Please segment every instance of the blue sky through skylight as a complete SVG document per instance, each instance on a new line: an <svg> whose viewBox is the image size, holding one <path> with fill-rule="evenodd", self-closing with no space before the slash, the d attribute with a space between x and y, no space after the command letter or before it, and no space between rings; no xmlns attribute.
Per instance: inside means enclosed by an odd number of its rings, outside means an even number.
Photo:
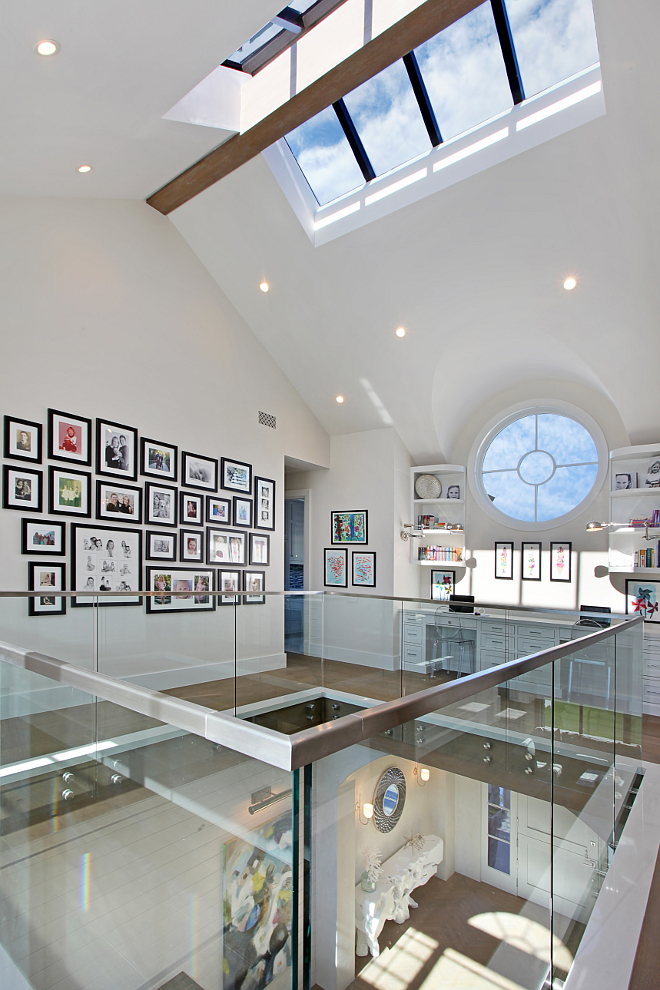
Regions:
<svg viewBox="0 0 660 990"><path fill-rule="evenodd" d="M355 159L333 108L329 107L288 134L286 139L321 207L322 206L364 183L364 179Z"/></svg>

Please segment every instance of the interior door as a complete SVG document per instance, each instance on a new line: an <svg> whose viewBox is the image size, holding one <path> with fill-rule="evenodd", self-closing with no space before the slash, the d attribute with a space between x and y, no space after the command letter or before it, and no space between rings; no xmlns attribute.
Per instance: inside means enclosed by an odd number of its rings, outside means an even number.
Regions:
<svg viewBox="0 0 660 990"><path fill-rule="evenodd" d="M482 815L482 859L481 880L513 894L517 893L518 854L517 843L518 794L508 789L484 782L483 786Z"/></svg>

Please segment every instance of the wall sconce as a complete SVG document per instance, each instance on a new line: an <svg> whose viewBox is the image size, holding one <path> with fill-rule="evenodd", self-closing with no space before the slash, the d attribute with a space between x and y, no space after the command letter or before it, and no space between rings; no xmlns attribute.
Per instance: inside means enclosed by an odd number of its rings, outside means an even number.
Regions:
<svg viewBox="0 0 660 990"><path fill-rule="evenodd" d="M587 533L600 532L608 528L617 528L621 531L628 531L635 532L644 529L644 533L640 535L647 541L652 541L656 538L649 535L649 528L651 525L651 518L643 520L644 526L639 525L634 527L627 526L622 523L611 522L589 521L585 526Z"/></svg>
<svg viewBox="0 0 660 990"><path fill-rule="evenodd" d="M420 768L416 765L413 769L413 774L416 778L419 786L422 787L429 781L430 777L430 770L424 767Z"/></svg>
<svg viewBox="0 0 660 990"><path fill-rule="evenodd" d="M414 538L423 538L424 534L422 529L417 529L411 524L403 524L403 528L400 534L401 539L404 541Z"/></svg>
<svg viewBox="0 0 660 990"><path fill-rule="evenodd" d="M374 807L373 803L366 802L361 806L359 799L356 805L356 809L360 823L363 825L368 825L373 818L374 814ZM362 820L362 814L364 814L365 821Z"/></svg>

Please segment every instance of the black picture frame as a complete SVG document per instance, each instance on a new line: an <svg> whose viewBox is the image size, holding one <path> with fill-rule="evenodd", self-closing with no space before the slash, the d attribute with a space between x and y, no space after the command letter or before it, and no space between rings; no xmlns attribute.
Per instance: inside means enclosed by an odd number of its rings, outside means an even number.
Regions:
<svg viewBox="0 0 660 990"><path fill-rule="evenodd" d="M28 561L28 591L36 591L46 586L40 584L36 586L37 578L39 571L47 571L51 573L57 573L59 577L54 585L49 586L54 592L66 590L66 561L50 561L46 562ZM28 615L32 617L39 617L47 615L66 615L66 596L59 597L54 593L28 598ZM52 600L52 608L46 604L47 600Z"/></svg>
<svg viewBox="0 0 660 990"><path fill-rule="evenodd" d="M215 581L215 570L202 565L198 567L170 566L146 566L146 589L152 591L161 590L155 586L159 577L165 578L169 577L170 588L164 588L160 596L147 595L146 600L146 614L175 614L183 612L207 612L216 610ZM190 582L191 588L182 593L182 588L177 595L176 582L181 579ZM200 577L207 580L209 586L196 592L194 586L196 579Z"/></svg>
<svg viewBox="0 0 660 990"><path fill-rule="evenodd" d="M92 510L91 473L69 468L65 468L58 465L49 465L49 513L54 514L72 516L83 518L91 518ZM71 500L68 505L60 501L60 493L66 490L60 487L60 480L65 480L81 481L80 493L81 497L81 505L76 507ZM71 488L66 491L74 491Z"/></svg>
<svg viewBox="0 0 660 990"><path fill-rule="evenodd" d="M228 458L221 457L221 488L250 496L252 492L252 465ZM236 478L243 478L243 474L239 469L246 469L245 479L235 483Z"/></svg>
<svg viewBox="0 0 660 990"><path fill-rule="evenodd" d="M187 488L208 492L217 493L218 489L218 460L189 452L183 451L181 457L181 485ZM203 474L211 474L210 478L198 477Z"/></svg>
<svg viewBox="0 0 660 990"><path fill-rule="evenodd" d="M572 577L572 542L554 541L550 543L550 582L571 583ZM562 573L558 574L560 569L555 559L555 554L559 553L559 549L556 552L555 548L561 548L568 557L568 576L564 576L564 567L560 568Z"/></svg>
<svg viewBox="0 0 660 990"><path fill-rule="evenodd" d="M521 543L521 580L526 581L542 581L542 543L539 541L526 541ZM531 576L526 574L525 559L526 548L531 548L535 548L538 554L538 576Z"/></svg>
<svg viewBox="0 0 660 990"><path fill-rule="evenodd" d="M162 533L155 531L147 530L145 534L145 560L156 561L175 562L177 559L177 532L172 532ZM156 548L156 541L161 541L166 540L170 541L171 551L169 552L160 550Z"/></svg>
<svg viewBox="0 0 660 990"><path fill-rule="evenodd" d="M334 546L342 546L357 545L366 546L368 543L368 510L336 510L331 512L331 544ZM340 522L339 517L350 517L350 524L351 530L355 528L356 522L355 517L364 516L362 523L364 534L364 539L336 539Z"/></svg>
<svg viewBox="0 0 660 990"><path fill-rule="evenodd" d="M248 534L249 554L249 566L259 565L263 567L270 565L270 535L266 533L260 533L252 532ZM261 552L257 553L256 550L257 541L265 541L266 554L267 560L260 559L263 555Z"/></svg>
<svg viewBox="0 0 660 990"><path fill-rule="evenodd" d="M641 615L645 623L660 624L660 582L640 576L634 579L626 579L625 591L626 595L626 614ZM630 590L630 586L643 585L644 595Z"/></svg>
<svg viewBox="0 0 660 990"><path fill-rule="evenodd" d="M143 476L152 477L176 484L178 479L178 459L179 455L178 446L159 442L140 436L140 472ZM159 470L155 465L151 468L151 452L155 452L162 457L169 456L170 471Z"/></svg>
<svg viewBox="0 0 660 990"><path fill-rule="evenodd" d="M71 535L71 559L72 589L78 593L71 601L71 607L90 607L96 603L103 607L130 607L143 605L143 597L137 593L128 597L124 594L115 600L110 596L96 594L102 591L129 591L141 589L142 561L142 530L126 526L104 526L92 521L82 523L72 523L70 527ZM86 583L92 578L94 587L86 588ZM91 547L92 538L101 546ZM104 587L114 582L117 588ZM86 582L78 588L79 582ZM110 550L109 541L114 545ZM112 562L115 566L110 568Z"/></svg>
<svg viewBox="0 0 660 990"><path fill-rule="evenodd" d="M247 566L247 532L227 529L215 529L207 526L206 533L206 565L220 565L229 569ZM224 556L219 557L218 553L221 548ZM238 559L234 556L237 549L239 550Z"/></svg>
<svg viewBox="0 0 660 990"><path fill-rule="evenodd" d="M145 482L144 499L145 503L144 518L145 524L171 528L178 527L178 487L152 482ZM168 511L166 515L160 514L166 507ZM166 506L163 502L163 498L167 499Z"/></svg>
<svg viewBox="0 0 660 990"><path fill-rule="evenodd" d="M254 478L254 528L273 532L276 527L276 481L259 476ZM264 500L269 502L268 506L263 505ZM268 494L264 494L263 489L267 489Z"/></svg>
<svg viewBox="0 0 660 990"><path fill-rule="evenodd" d="M6 463L3 467L3 508L22 511L43 512L43 471L20 467ZM25 499L25 481L29 481L30 499ZM17 495L19 481L23 494ZM36 485L36 497L34 494Z"/></svg>
<svg viewBox="0 0 660 990"><path fill-rule="evenodd" d="M376 551L352 550L351 555L351 584L355 587L376 587ZM361 556L371 558L372 572L372 581L355 581L356 569L356 558Z"/></svg>
<svg viewBox="0 0 660 990"><path fill-rule="evenodd" d="M334 546L329 548L324 548L324 586L329 587L339 587L348 588L348 551L347 547L338 547ZM343 555L343 572L344 578L343 582L328 582L328 554L335 555Z"/></svg>
<svg viewBox="0 0 660 990"><path fill-rule="evenodd" d="M180 490L180 497L179 516L181 526L204 526L204 496L191 492ZM189 503L193 503L196 507L195 516L189 516Z"/></svg>
<svg viewBox="0 0 660 990"><path fill-rule="evenodd" d="M511 541L495 541L494 566L494 578L500 580L513 580L513 571L514 543ZM500 552L500 548L508 548L509 553L510 553L508 569L509 573L498 573L498 556Z"/></svg>
<svg viewBox="0 0 660 990"><path fill-rule="evenodd" d="M430 601L450 601L450 595L455 594L455 571L449 569L435 568L430 571L431 576L430 587ZM446 595L442 595L436 594L436 588L437 580L435 576L439 574L451 579L451 587L447 591Z"/></svg>
<svg viewBox="0 0 660 990"><path fill-rule="evenodd" d="M75 463L83 467L91 467L92 461L92 422L90 418L77 416L60 410L48 408L48 457L53 460ZM80 450L67 450L60 442L61 426L66 428L71 427L75 433L73 439L76 447L80 446ZM62 435L62 444L66 443L63 433Z"/></svg>
<svg viewBox="0 0 660 990"><path fill-rule="evenodd" d="M4 415L4 441L3 450L5 459L13 459L36 464L42 464L42 425L25 419ZM29 449L25 449L24 442L19 439L21 433L27 433L29 441ZM14 431L16 435L12 438ZM21 427L28 428L22 430ZM37 441L33 444L33 439Z"/></svg>
<svg viewBox="0 0 660 990"><path fill-rule="evenodd" d="M237 604L239 600L237 593L241 591L242 584L241 579L241 571L236 569L222 568L217 570L217 591L227 590L228 594L223 594L218 597L218 605L232 605ZM230 576L232 588L224 589L225 580Z"/></svg>
<svg viewBox="0 0 660 990"><path fill-rule="evenodd" d="M97 478L96 487L96 519L123 520L129 521L133 524L142 524L142 488L119 484ZM105 492L106 488L112 495L116 495L118 499L118 507L115 511L106 506L104 510ZM132 494L133 500L133 512L127 512L121 508L122 503L126 498L130 499Z"/></svg>
<svg viewBox="0 0 660 990"><path fill-rule="evenodd" d="M232 525L232 501L231 497L225 498L215 495L206 495L206 522L213 525Z"/></svg>
<svg viewBox="0 0 660 990"><path fill-rule="evenodd" d="M138 459L139 453L137 429L105 419L96 418L96 473L103 476L117 478L122 478L127 481L136 481L138 472ZM116 437L118 442L117 453L118 458L127 462L126 468L112 466L107 451L112 446L106 443L108 436ZM122 436L128 441L126 445L121 445ZM125 455L120 455L124 446L128 448Z"/></svg>
<svg viewBox="0 0 660 990"><path fill-rule="evenodd" d="M252 528L253 518L253 499L240 496L233 496L233 525L245 528ZM243 510L242 506L247 506L247 521L242 521Z"/></svg>
<svg viewBox="0 0 660 990"><path fill-rule="evenodd" d="M58 520L24 518L20 521L22 525L21 540L21 554L26 555L66 556L66 522ZM54 544L34 543L34 536L39 534L40 529L47 531L43 535L47 535L49 530L53 530Z"/></svg>
<svg viewBox="0 0 660 990"><path fill-rule="evenodd" d="M193 563L204 563L204 534L198 529L193 530L189 529L181 529L179 532L179 560L182 564ZM188 556L189 549L187 545L190 539L195 539L198 547L197 556Z"/></svg>
<svg viewBox="0 0 660 990"><path fill-rule="evenodd" d="M263 593L265 590L265 571L243 570L243 592L251 591L255 593L242 595L240 600L242 604L249 605L265 604L265 596ZM257 589L248 587L254 577L260 578L261 587Z"/></svg>

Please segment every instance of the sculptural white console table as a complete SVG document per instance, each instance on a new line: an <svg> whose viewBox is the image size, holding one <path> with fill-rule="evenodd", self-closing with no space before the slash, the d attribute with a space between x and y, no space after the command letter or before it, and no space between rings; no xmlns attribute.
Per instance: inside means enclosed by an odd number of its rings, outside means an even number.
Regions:
<svg viewBox="0 0 660 990"><path fill-rule="evenodd" d="M383 864L383 873L373 892L364 891L360 883L355 890L355 920L357 935L356 954L365 957L369 952L376 958L379 954L378 938L387 919L402 925L409 917L409 907L418 907L410 895L415 888L425 884L435 873L443 858L443 840L435 835L423 836L423 845L420 850L405 846Z"/></svg>

